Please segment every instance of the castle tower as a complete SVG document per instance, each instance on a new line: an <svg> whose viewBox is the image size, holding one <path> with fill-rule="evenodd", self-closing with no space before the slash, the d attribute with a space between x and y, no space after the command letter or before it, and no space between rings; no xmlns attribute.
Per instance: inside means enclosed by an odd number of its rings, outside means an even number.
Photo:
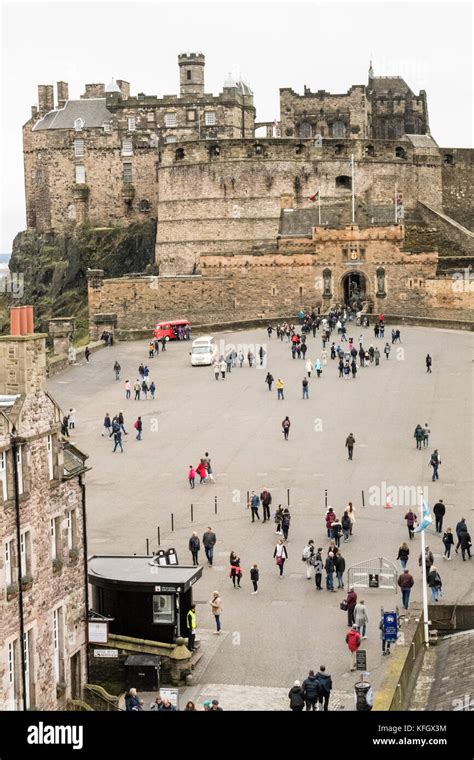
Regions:
<svg viewBox="0 0 474 760"><path fill-rule="evenodd" d="M204 76L205 56L200 53L183 53L178 56L178 61L180 72L180 96L184 97L188 95L204 95Z"/></svg>

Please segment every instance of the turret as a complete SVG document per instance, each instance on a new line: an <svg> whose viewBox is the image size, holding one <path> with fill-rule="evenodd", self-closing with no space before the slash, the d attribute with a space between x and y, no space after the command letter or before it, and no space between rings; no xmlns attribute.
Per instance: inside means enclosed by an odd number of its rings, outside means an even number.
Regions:
<svg viewBox="0 0 474 760"><path fill-rule="evenodd" d="M180 72L180 96L184 97L188 95L204 95L204 78L205 56L200 53L183 53L178 56L178 61Z"/></svg>

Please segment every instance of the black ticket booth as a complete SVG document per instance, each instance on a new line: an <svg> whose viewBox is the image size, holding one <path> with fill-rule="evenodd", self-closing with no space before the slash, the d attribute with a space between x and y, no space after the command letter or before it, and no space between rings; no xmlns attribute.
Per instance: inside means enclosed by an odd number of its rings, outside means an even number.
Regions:
<svg viewBox="0 0 474 760"><path fill-rule="evenodd" d="M151 556L121 556L117 555L101 556L89 557L88 568L88 578L92 588L92 606L95 612L110 618L109 629L110 633L168 643L173 643L179 635L186 637L186 616L193 601L193 587L202 574L202 568L193 566L165 565L159 563L159 558Z"/></svg>

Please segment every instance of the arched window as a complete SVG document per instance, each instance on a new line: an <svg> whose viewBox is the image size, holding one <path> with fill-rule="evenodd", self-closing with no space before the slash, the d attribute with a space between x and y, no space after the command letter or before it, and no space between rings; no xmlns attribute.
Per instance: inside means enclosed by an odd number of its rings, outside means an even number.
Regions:
<svg viewBox="0 0 474 760"><path fill-rule="evenodd" d="M352 181L350 176L346 175L339 175L341 176L337 176L335 181L336 183L336 189L338 189L351 190L352 186Z"/></svg>
<svg viewBox="0 0 474 760"><path fill-rule="evenodd" d="M343 155L345 151L344 150L344 145L342 144L337 144L335 147L334 152L336 156L341 155Z"/></svg>
<svg viewBox="0 0 474 760"><path fill-rule="evenodd" d="M220 147L217 145L211 145L209 149L209 153L211 157L219 157L220 155Z"/></svg>
<svg viewBox="0 0 474 760"><path fill-rule="evenodd" d="M304 139L311 138L312 136L312 127L310 123L308 122L301 122L299 126L299 136Z"/></svg>
<svg viewBox="0 0 474 760"><path fill-rule="evenodd" d="M405 159L406 157L406 153L404 149L400 146L397 146L395 150L395 156L396 158Z"/></svg>
<svg viewBox="0 0 474 760"><path fill-rule="evenodd" d="M445 154L444 157L444 165L454 165L454 158L453 154Z"/></svg>
<svg viewBox="0 0 474 760"><path fill-rule="evenodd" d="M140 201L139 206L139 211L142 212L146 212L150 211L150 204L148 200L144 199Z"/></svg>
<svg viewBox="0 0 474 760"><path fill-rule="evenodd" d="M332 137L337 138L344 138L346 133L346 127L343 121L335 121L332 126Z"/></svg>
<svg viewBox="0 0 474 760"><path fill-rule="evenodd" d="M367 145L365 149L365 155L368 157L374 157L374 146L372 145Z"/></svg>
<svg viewBox="0 0 474 760"><path fill-rule="evenodd" d="M328 298L332 296L332 275L330 269L323 269L323 297Z"/></svg>
<svg viewBox="0 0 474 760"><path fill-rule="evenodd" d="M263 155L264 150L262 145L258 143L255 146L255 154L258 155Z"/></svg>
<svg viewBox="0 0 474 760"><path fill-rule="evenodd" d="M386 295L385 286L385 271L383 268L379 268L376 270L377 286L377 297L383 297Z"/></svg>
<svg viewBox="0 0 474 760"><path fill-rule="evenodd" d="M184 159L185 155L185 153L184 148L183 148L179 147L181 148L177 148L175 152L175 160L180 160Z"/></svg>
<svg viewBox="0 0 474 760"><path fill-rule="evenodd" d="M75 131L81 131L84 127L85 124L84 119L80 118L76 118L74 122L74 127Z"/></svg>

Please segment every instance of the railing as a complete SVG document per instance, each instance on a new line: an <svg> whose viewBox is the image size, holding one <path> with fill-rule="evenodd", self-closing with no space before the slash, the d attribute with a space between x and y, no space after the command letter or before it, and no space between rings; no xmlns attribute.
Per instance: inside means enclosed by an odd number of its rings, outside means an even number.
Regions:
<svg viewBox="0 0 474 760"><path fill-rule="evenodd" d="M398 574L397 567L392 562L380 557L352 565L347 572L347 582L348 588L352 587L357 588L376 588L397 591L397 584Z"/></svg>
<svg viewBox="0 0 474 760"><path fill-rule="evenodd" d="M83 688L84 696L87 700L87 704L91 706L91 709L99 711L123 711L119 706L119 697L110 694L101 686L94 684L85 684Z"/></svg>

